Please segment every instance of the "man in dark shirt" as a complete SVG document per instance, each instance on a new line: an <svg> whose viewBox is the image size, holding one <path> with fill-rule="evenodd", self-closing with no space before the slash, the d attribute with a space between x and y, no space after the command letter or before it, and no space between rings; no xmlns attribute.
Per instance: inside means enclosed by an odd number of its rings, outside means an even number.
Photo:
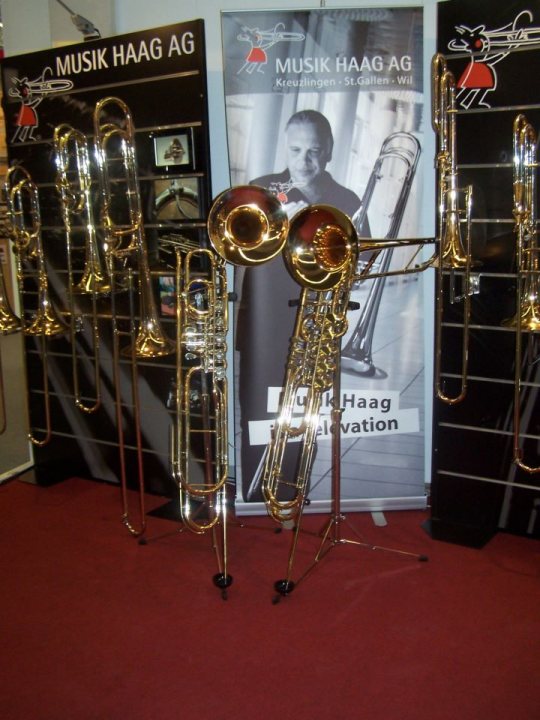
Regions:
<svg viewBox="0 0 540 720"><path fill-rule="evenodd" d="M243 279L237 331L237 347L240 353L239 393L241 417L241 464L243 495L245 500L261 501L260 478L265 445L250 444L249 421L269 420L276 415L267 411L268 388L282 386L296 310L288 301L298 299L301 289L286 270L283 260L280 255L268 263L242 271ZM290 219L305 206L322 203L336 207L352 217L361 205L360 198L353 192L336 182L325 168L332 157L333 137L329 121L320 113L313 110L305 110L294 114L286 125L287 168L282 172L256 178L251 184L267 188L279 197ZM284 465L285 474L294 474L294 464L298 443L294 443L295 447L288 450L290 457ZM369 230L366 223L360 235L369 237Z"/></svg>
<svg viewBox="0 0 540 720"><path fill-rule="evenodd" d="M270 189L280 198L290 218L304 206L319 203L329 204L343 211L351 217L361 204L360 198L353 192L336 182L325 168L332 157L333 145L333 138L330 125L325 116L315 110L305 110L294 114L289 120L286 126L287 169L280 173L263 176L255 179L250 183Z"/></svg>

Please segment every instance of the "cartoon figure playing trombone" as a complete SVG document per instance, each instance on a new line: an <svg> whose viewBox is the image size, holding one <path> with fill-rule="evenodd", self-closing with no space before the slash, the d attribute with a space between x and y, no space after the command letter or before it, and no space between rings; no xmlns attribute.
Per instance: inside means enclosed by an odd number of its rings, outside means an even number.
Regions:
<svg viewBox="0 0 540 720"><path fill-rule="evenodd" d="M530 10L524 10L517 15L513 22L497 29L487 30L484 24L471 28L463 24L454 27L460 37L450 41L448 45L450 50L458 52L467 52L471 54L471 59L457 83L458 91L456 98L463 109L468 109L472 107L491 107L485 98L497 88L497 74L494 66L507 56L511 51L521 46L539 42L540 28L536 27L519 27L532 21L533 16Z"/></svg>
<svg viewBox="0 0 540 720"><path fill-rule="evenodd" d="M35 140L34 133L39 124L38 115L36 109L46 95L54 93L63 92L72 88L73 84L70 80L56 79L47 79L47 75L52 75L51 67L46 67L38 78L30 80L26 77L21 79L17 77L12 78L15 87L10 88L8 93L10 97L18 98L22 103L16 121L16 130L10 142L25 142L29 140Z"/></svg>
<svg viewBox="0 0 540 720"><path fill-rule="evenodd" d="M238 34L237 39L242 42L246 42L250 44L250 49L246 57L244 65L240 69L237 74L245 71L251 74L255 69L259 72L264 73L264 67L268 61L266 50L279 42L286 41L302 41L305 37L302 33L286 32L284 23L278 22L273 29L261 31L257 28L242 27L242 32Z"/></svg>

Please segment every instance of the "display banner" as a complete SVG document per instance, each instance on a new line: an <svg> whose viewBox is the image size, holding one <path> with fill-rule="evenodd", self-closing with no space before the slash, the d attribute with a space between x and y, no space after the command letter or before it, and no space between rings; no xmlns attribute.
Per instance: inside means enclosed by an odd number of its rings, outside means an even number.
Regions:
<svg viewBox="0 0 540 720"><path fill-rule="evenodd" d="M423 10L417 7L224 12L222 16L225 97L231 185L258 184L277 194L290 218L304 206L326 202L351 216L360 236L377 238L421 236L422 186L426 163L431 172L434 158L421 155L425 125L423 62ZM360 303L360 309L349 311L349 329L342 342L341 492L343 505L352 509L424 506L424 331L422 281L416 274L366 281L354 286L351 299ZM287 273L281 256L257 267L235 270L239 300L236 321L237 455L237 512L263 512L261 477L265 451L277 413L300 287ZM327 509L331 496L331 396L323 395L316 454L309 492L310 510ZM376 267L380 271L402 267L404 250L383 250ZM291 443L284 465L284 475L294 476L299 443ZM304 388L297 396L295 412L300 420L306 395Z"/></svg>

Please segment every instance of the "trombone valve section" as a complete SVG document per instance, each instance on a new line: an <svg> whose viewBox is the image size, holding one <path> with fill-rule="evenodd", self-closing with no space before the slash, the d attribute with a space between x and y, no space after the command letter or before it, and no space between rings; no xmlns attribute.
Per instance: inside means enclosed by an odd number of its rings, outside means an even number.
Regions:
<svg viewBox="0 0 540 720"><path fill-rule="evenodd" d="M178 485L181 517L185 526L198 535L212 530L219 572L212 579L225 596L232 579L227 570L227 537L228 413L227 363L228 299L225 261L212 250L201 248L183 253L177 250L177 331L176 410L172 427L171 456L172 473Z"/></svg>

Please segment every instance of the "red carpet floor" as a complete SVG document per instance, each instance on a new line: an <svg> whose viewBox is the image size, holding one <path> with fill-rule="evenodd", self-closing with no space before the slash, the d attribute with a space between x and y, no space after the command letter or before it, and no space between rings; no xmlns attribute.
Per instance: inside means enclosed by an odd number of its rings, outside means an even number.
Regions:
<svg viewBox="0 0 540 720"><path fill-rule="evenodd" d="M348 519L367 542L430 556L427 564L405 555L348 546L337 546L290 596L273 605L273 581L284 576L290 533L275 534L267 518L247 519L248 527L231 527L229 545L233 585L225 602L210 580L216 569L209 538L178 531L175 523L150 517L147 546L139 546L120 524L118 488L76 478L45 489L16 480L0 487L2 562L0 712L3 720L222 720L229 719L324 720L344 717L382 720L537 720L540 716L540 545L537 541L499 533L482 551L434 541L420 527L427 514L419 511L387 512L387 527L375 527L369 514L351 514ZM312 561L318 543L313 535L301 535L296 575ZM306 529L318 530L325 518L311 515L304 522ZM164 504L158 497L150 499L148 509ZM355 537L344 527L343 536Z"/></svg>

